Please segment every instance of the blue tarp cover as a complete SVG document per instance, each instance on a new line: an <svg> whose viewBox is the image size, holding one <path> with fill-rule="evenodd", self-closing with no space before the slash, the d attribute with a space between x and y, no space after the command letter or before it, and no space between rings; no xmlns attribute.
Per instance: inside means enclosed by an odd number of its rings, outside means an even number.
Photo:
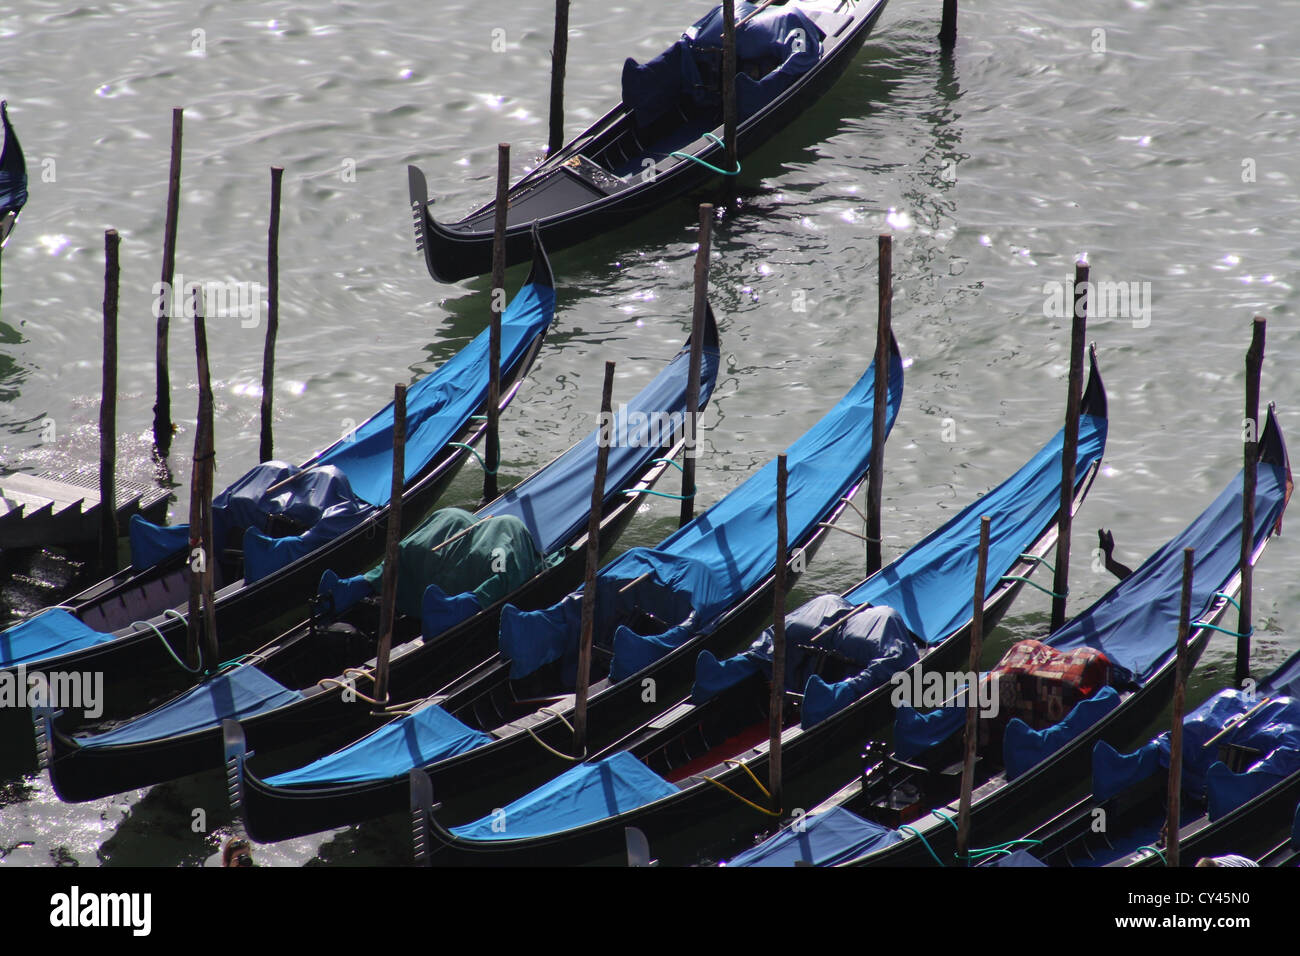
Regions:
<svg viewBox="0 0 1300 956"><path fill-rule="evenodd" d="M594 430L562 456L483 509L478 514L513 515L523 521L543 553L551 553L585 528L588 519L597 448L598 431ZM654 456L684 420L689 372L689 348L682 350L665 369L632 400L615 408L606 477L607 501L619 495ZM718 342L705 341L702 353L699 409L705 408L714 388L719 365Z"/></svg>
<svg viewBox="0 0 1300 956"><path fill-rule="evenodd" d="M299 692L286 688L254 666L248 665L238 667L203 683L163 706L101 734L77 738L82 747L90 748L135 743L165 738L207 728L219 728L222 719L244 719L303 698Z"/></svg>
<svg viewBox="0 0 1300 956"><path fill-rule="evenodd" d="M409 483L450 442L486 400L488 384L489 329L484 329L475 339L435 371L408 388L406 403L405 481ZM391 402L346 437L323 451L305 466L335 465L348 476L353 492L363 500L377 506L387 504L391 492L393 407ZM528 283L510 302L501 320L501 368L508 371L517 364L538 334L548 327L554 311L555 291L550 286Z"/></svg>
<svg viewBox="0 0 1300 956"><path fill-rule="evenodd" d="M622 680L704 629L771 571L776 527L775 504L776 464L774 460L654 549L633 548L602 569L597 579L596 642L615 651L610 676ZM866 471L869 458L875 368L873 363L846 397L788 450L787 540L801 541ZM567 657L566 670L574 672L580 628L580 598L577 591L558 604L540 611L522 612L507 604L502 614L500 649L512 662L511 677L519 678L552 661ZM892 427L902 397L903 367L895 347L891 352L887 430ZM662 623L659 635L639 635L617 624L632 608L652 615ZM620 593L623 587L648 572L651 576Z"/></svg>
<svg viewBox="0 0 1300 956"><path fill-rule="evenodd" d="M698 21L664 53L643 65L630 58L625 62L622 77L623 104L633 109L637 123L644 128L681 107L686 113L710 116L721 109L721 59L723 20L720 6ZM738 116L741 122L771 102L817 63L821 56L823 33L807 14L795 7L766 10L753 18L736 35L737 69L736 88ZM737 23L758 7L742 2L736 9Z"/></svg>
<svg viewBox="0 0 1300 956"><path fill-rule="evenodd" d="M912 633L930 645L941 642L971 618L971 596L978 557L980 517L991 516L988 569L1010 568L1059 510L1061 471L1064 435L1062 430L1036 456L1010 478L976 501L848 595L853 604L887 605L900 613ZM1075 473L1080 477L1103 455L1107 432L1107 419L1085 414L1080 419ZM989 573L985 593L991 593L1000 585L998 574Z"/></svg>
<svg viewBox="0 0 1300 956"><path fill-rule="evenodd" d="M381 780L407 774L413 769L471 750L491 742L491 736L466 726L440 707L430 706L391 722L353 744L298 769L267 778L264 783L277 787L325 785Z"/></svg>
<svg viewBox="0 0 1300 956"><path fill-rule="evenodd" d="M841 807L835 807L827 811L803 817L798 826L792 825L726 863L727 867L791 867L802 860L817 866L832 866L899 842L903 837L899 832L864 819Z"/></svg>
<svg viewBox="0 0 1300 956"><path fill-rule="evenodd" d="M576 828L627 812L679 792L678 788L657 775L629 753L620 752L608 758L576 766L493 814L450 831L465 840L488 841L509 840L542 836Z"/></svg>
<svg viewBox="0 0 1300 956"><path fill-rule="evenodd" d="M1191 612L1193 621L1202 616L1214 601L1213 594L1222 590L1239 568L1242 506L1242 477L1240 473L1207 509L1189 527L1150 556L1134 573L1047 639L1048 644L1063 651L1087 645L1104 653L1113 664L1112 683L1134 682L1142 685L1173 651L1177 640L1182 581L1182 550L1187 547L1195 548L1194 574ZM1254 540L1259 541L1273 529L1283 509L1286 475L1284 467L1262 461L1258 466Z"/></svg>
<svg viewBox="0 0 1300 956"><path fill-rule="evenodd" d="M981 516L991 516L989 567L1011 567L1057 512L1064 433L1060 432L1018 472L966 508L844 599L821 596L787 617L787 639L793 648L804 629L812 636L853 607L865 603L888 608L905 626L903 635L887 634L878 655L857 675L830 685L816 676L788 683L789 689L805 693L802 722L807 728L838 712L917 660L916 651L905 638L906 629L930 644L941 642L970 619L970 598L963 595L962 583L974 580ZM770 629L751 650L721 663L706 651L701 655L693 697L699 703L759 669L758 645L770 640ZM1075 472L1081 478L1104 453L1107 419L1086 414L1081 417ZM801 656L791 655L786 677L798 674ZM997 574L988 575L987 594L999 587Z"/></svg>
<svg viewBox="0 0 1300 956"><path fill-rule="evenodd" d="M113 640L114 635L96 631L65 610L51 609L0 632L0 667L27 665Z"/></svg>

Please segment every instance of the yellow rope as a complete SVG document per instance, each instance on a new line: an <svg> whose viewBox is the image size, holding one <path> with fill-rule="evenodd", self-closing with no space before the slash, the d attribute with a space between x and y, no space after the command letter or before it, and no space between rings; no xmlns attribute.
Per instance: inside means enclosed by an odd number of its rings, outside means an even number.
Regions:
<svg viewBox="0 0 1300 956"><path fill-rule="evenodd" d="M700 778L711 783L757 811L771 817L778 818L782 815L780 810L775 811L767 809L742 796L716 779L703 774L698 774ZM728 765L738 766L746 772L766 797L771 798L771 794L744 762L734 759L728 759L723 762Z"/></svg>
<svg viewBox="0 0 1300 956"><path fill-rule="evenodd" d="M580 762L582 758L571 756L557 750L538 737L531 727L525 726L525 731L542 747L559 758L572 762ZM574 729L561 712L554 710L549 707L540 708L539 712L558 718L572 733Z"/></svg>

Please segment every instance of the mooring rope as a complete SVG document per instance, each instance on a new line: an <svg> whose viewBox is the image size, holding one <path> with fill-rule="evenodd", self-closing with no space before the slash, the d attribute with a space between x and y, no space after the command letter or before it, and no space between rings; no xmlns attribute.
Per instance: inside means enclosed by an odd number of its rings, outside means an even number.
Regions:
<svg viewBox="0 0 1300 956"><path fill-rule="evenodd" d="M472 446L466 443L458 442L448 442L449 446L465 449L477 460L485 473L495 476L498 472L499 468L495 469L489 469L484 460Z"/></svg>
<svg viewBox="0 0 1300 956"><path fill-rule="evenodd" d="M539 745L559 758L572 762L581 762L581 758L562 753L549 745L539 737L529 725L523 728ZM550 707L542 707L537 713L547 714L560 720L572 734L575 730L562 713Z"/></svg>
<svg viewBox="0 0 1300 956"><path fill-rule="evenodd" d="M192 674L203 674L202 661L200 649L200 666L192 669L177 656L164 636L157 626L148 621L134 621L130 626L136 634L140 628L146 628L152 631L159 639L170 657L185 671ZM174 609L169 612L175 614ZM183 616L177 615L183 620Z"/></svg>
<svg viewBox="0 0 1300 956"><path fill-rule="evenodd" d="M781 817L781 811L767 809L744 797L718 780L705 774L698 774L700 778L709 782L752 808L765 815L776 818ZM726 759L723 764L741 767L766 798L771 799L771 793L756 776L747 764L733 758Z"/></svg>
<svg viewBox="0 0 1300 956"><path fill-rule="evenodd" d="M672 157L692 161L720 175L733 176L738 175L741 171L741 165L738 158L735 171L724 170L692 154L679 151L674 151L668 154ZM714 134L706 132L703 136L719 146L725 146L721 139Z"/></svg>

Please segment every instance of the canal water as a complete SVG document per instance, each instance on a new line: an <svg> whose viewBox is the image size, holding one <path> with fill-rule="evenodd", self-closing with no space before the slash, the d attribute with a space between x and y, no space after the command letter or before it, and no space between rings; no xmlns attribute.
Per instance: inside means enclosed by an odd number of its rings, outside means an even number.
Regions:
<svg viewBox="0 0 1300 956"><path fill-rule="evenodd" d="M1297 327L1300 22L1275 3L1131 0L1091 10L1065 0L1019 0L963 7L957 55L946 64L937 53L938 0L894 0L845 76L814 108L743 163L737 208L715 228L711 298L722 328L723 370L704 424L700 503L713 503L816 422L869 364L875 339L877 234L894 234L894 325L907 364L904 406L886 450L884 542L888 560L1011 472L1062 425L1069 330L1054 304L1079 255L1129 300L1090 323L1110 397L1111 427L1105 467L1076 523L1070 603L1079 610L1114 580L1093 566L1097 527L1114 529L1119 559L1134 566L1199 512L1240 469L1245 351L1254 314L1270 319L1262 392L1289 426L1300 421ZM516 176L545 149L551 13L550 0L180 3L23 0L0 15L0 86L27 154L31 199L4 255L0 307L0 461L24 472L92 465L96 462L103 230L122 233L119 453L123 478L149 479L154 344L151 289L160 272L171 107L187 109L177 268L187 279L264 286L269 165L285 166L275 404L276 456L300 461L385 403L394 383L428 374L484 327L488 281L435 284L413 246L404 166L424 169L439 218L456 219L491 195L497 142L510 142ZM559 289L558 319L534 371L503 420L504 473L518 479L545 463L594 426L604 360L617 359L616 398L633 395L681 344L689 325L697 195L552 258ZM213 773L78 806L59 803L43 777L0 781L0 865L203 864L231 828L220 775ZM623 58L650 59L708 7L697 0L573 5L566 105L570 135L613 105ZM217 487L237 478L257 457L262 314L208 321L216 404ZM1255 671L1264 673L1300 645L1300 550L1286 536L1273 544L1256 574ZM410 859L405 825L391 820L256 849L259 862L270 865L400 863ZM196 392L191 330L180 320L171 325L176 520L185 521ZM841 534L816 557L793 599L845 588L863 575L861 542ZM0 585L7 610L40 607L69 567L55 554ZM1044 633L1049 599L1030 590L990 641L990 661L1014 639ZM1191 681L1193 703L1231 679L1233 640L1217 636ZM675 526L675 505L660 499L645 506L620 545L652 545ZM444 503L472 504L480 482L467 468Z"/></svg>

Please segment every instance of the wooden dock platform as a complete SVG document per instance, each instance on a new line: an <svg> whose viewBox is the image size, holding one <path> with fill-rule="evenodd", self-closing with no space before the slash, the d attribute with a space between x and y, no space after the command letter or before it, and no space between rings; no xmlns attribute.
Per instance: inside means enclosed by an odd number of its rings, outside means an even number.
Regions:
<svg viewBox="0 0 1300 956"><path fill-rule="evenodd" d="M81 544L96 541L99 533L99 483L97 474L85 472L32 475L20 473L0 474L0 550ZM121 533L125 533L131 517L137 513L158 524L165 520L170 491L151 484L119 480L116 484L118 522Z"/></svg>

